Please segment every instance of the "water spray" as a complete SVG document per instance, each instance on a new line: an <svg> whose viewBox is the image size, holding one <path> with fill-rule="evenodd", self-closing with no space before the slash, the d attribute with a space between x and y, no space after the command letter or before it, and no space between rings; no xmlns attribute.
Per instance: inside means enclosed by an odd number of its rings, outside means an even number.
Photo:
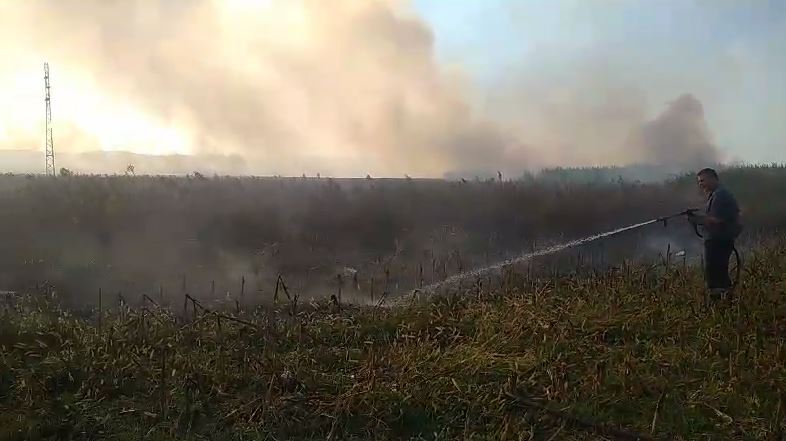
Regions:
<svg viewBox="0 0 786 441"><path fill-rule="evenodd" d="M524 254L483 267L451 276L445 279L411 291L410 295L420 292L430 293L443 286L450 286L463 280L477 278L489 272L512 265L530 260L534 258L553 254L564 250L611 237L626 232L639 229L651 225L661 223L667 228L669 220L685 216L692 216L698 209L688 209L680 212L609 231L551 246L545 249ZM735 247L733 251L738 263L734 285L736 286L741 268L739 254ZM695 223L691 223L697 236L702 237Z"/></svg>

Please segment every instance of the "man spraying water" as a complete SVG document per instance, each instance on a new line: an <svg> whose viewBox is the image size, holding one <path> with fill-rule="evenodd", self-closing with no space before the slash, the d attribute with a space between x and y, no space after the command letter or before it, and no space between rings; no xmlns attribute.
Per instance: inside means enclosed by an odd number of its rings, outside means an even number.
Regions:
<svg viewBox="0 0 786 441"><path fill-rule="evenodd" d="M571 248L576 247L662 222L665 227L670 219L686 216L694 226L696 233L703 237L705 242L705 272L707 285L713 297L724 296L733 285L729 276L729 259L735 250L734 242L741 230L739 222L739 209L733 195L720 185L717 173L712 169L702 169L697 175L699 186L707 197L707 203L703 214L698 209L690 209L669 215L562 243L541 250L530 252L483 267L453 275L445 279L414 290L413 293L421 292L429 293L443 286L451 285L466 279L477 278L486 273L538 257L556 253ZM698 229L699 224L705 232L702 236ZM740 267L738 258L738 272Z"/></svg>
<svg viewBox="0 0 786 441"><path fill-rule="evenodd" d="M736 199L726 188L721 185L717 172L709 167L698 172L697 177L698 185L707 197L707 201L704 213L688 212L688 218L691 223L702 226L704 241L704 255L706 283L712 297L718 298L726 296L732 285L729 275L729 260L734 248L734 242L741 232L741 225L739 219L739 209Z"/></svg>

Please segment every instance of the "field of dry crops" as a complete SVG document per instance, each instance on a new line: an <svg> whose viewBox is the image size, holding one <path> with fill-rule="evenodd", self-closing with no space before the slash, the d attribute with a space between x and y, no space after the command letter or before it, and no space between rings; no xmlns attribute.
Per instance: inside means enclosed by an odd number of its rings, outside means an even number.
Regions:
<svg viewBox="0 0 786 441"><path fill-rule="evenodd" d="M728 303L707 304L702 296L702 274L690 266L625 266L604 273L533 279L513 272L501 283L464 286L464 291L398 307L356 307L325 302L295 305L283 295L280 304L248 311L208 310L188 300L174 312L158 308L151 300L143 310L104 308L104 315L79 318L59 309L51 299L34 295L8 301L0 325L0 440L62 439L226 439L249 440L321 439L420 439L587 440L591 439L780 440L784 436L786 364L786 242L780 239L747 253L745 269L736 297Z"/></svg>

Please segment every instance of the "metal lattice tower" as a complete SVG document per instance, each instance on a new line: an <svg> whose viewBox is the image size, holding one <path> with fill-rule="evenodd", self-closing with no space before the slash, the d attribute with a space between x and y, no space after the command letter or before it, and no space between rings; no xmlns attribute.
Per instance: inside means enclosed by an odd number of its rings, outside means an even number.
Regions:
<svg viewBox="0 0 786 441"><path fill-rule="evenodd" d="M46 155L46 176L56 176L55 159L52 130L51 111L50 86L49 77L49 66L47 62L44 65L45 93L46 113L46 149L45 147Z"/></svg>

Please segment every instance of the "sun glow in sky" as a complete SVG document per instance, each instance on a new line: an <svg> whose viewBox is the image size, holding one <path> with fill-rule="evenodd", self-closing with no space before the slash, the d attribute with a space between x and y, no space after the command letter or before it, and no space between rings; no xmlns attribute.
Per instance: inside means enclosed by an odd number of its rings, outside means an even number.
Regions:
<svg viewBox="0 0 786 441"><path fill-rule="evenodd" d="M192 154L194 140L175 122L158 119L111 90L101 86L106 82L92 73L79 69L78 65L52 63L50 67L51 103L55 138L77 136L80 141L66 147L71 151L124 151L151 155ZM0 83L7 86L0 89L0 148L24 150L43 149L45 117L43 63L47 58L46 54L25 52L23 48L14 47L14 40L0 43L0 53L9 63L0 68ZM270 8L270 0L215 0L229 32L249 32L248 26L232 27L237 23L254 19L254 15L264 13ZM291 16L286 24L291 26L293 22Z"/></svg>
<svg viewBox="0 0 786 441"><path fill-rule="evenodd" d="M127 151L149 154L190 154L190 141L185 133L180 132L177 127L168 125L151 117L129 103L113 97L97 86L97 82L87 74L72 70L50 66L51 103L55 138L77 134L83 138L82 142L68 148L84 151L98 150L113 151ZM13 104L0 107L0 139L12 133L25 133L41 135L24 137L18 145L12 145L7 141L2 147L16 149L39 149L43 143L45 112L43 65L30 60L16 71L3 73L0 79L4 84L14 84L13 88L0 88L0 102Z"/></svg>
<svg viewBox="0 0 786 441"><path fill-rule="evenodd" d="M76 137L78 141L67 146L68 151L123 151L150 155L193 154L195 139L175 121L163 120L147 113L121 94L116 94L97 74L67 63L50 63L50 78L55 139ZM15 41L8 40L0 45L0 55L11 62L0 68L0 82L8 86L0 88L0 131L0 149L43 149L44 117L44 93L43 62L49 58L44 53L31 53L14 45ZM210 0L215 4L219 22L223 25L222 29L230 39L237 41L261 33L288 33L287 41L294 44L308 32L296 8L289 8L265 29L254 27L256 19L270 11L272 0ZM226 51L242 54L254 48L241 45L227 46ZM246 68L254 70L254 66L250 63Z"/></svg>

